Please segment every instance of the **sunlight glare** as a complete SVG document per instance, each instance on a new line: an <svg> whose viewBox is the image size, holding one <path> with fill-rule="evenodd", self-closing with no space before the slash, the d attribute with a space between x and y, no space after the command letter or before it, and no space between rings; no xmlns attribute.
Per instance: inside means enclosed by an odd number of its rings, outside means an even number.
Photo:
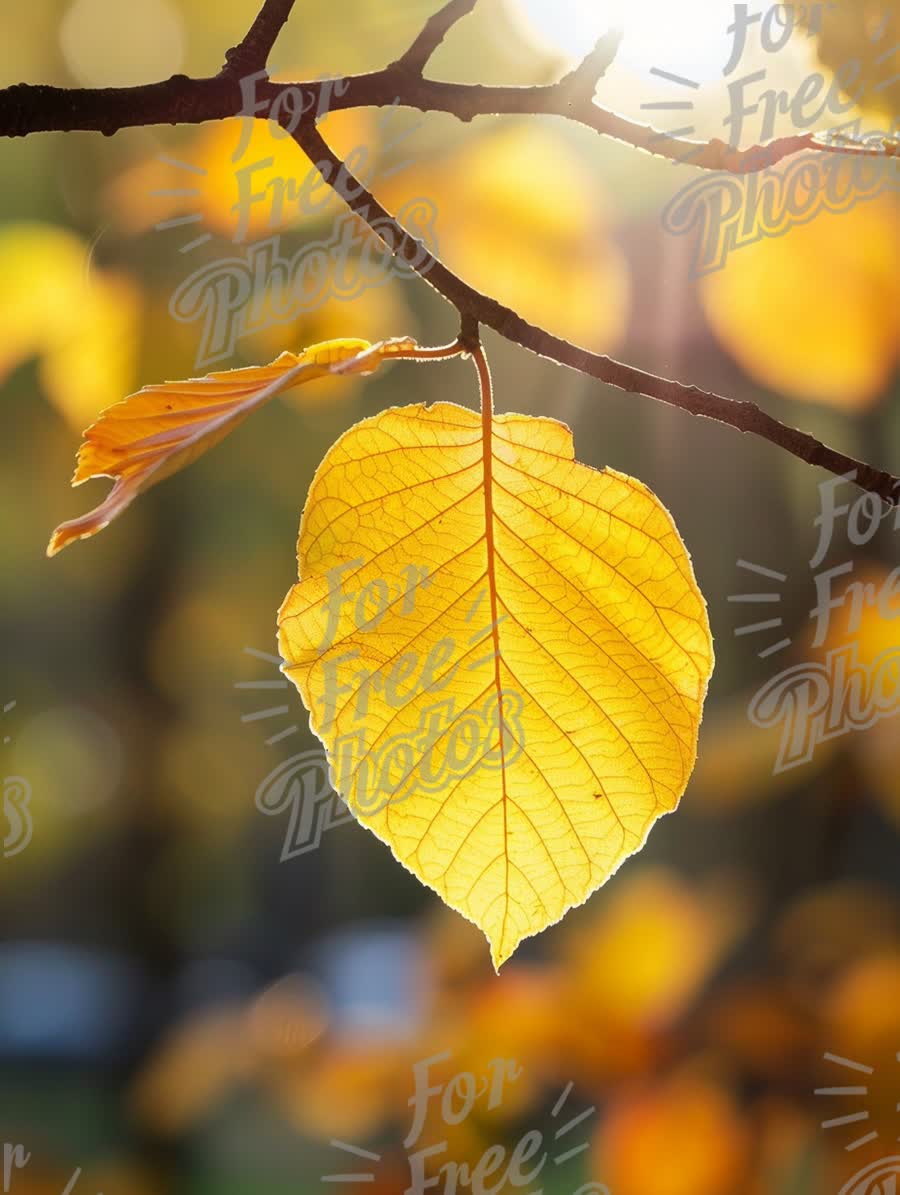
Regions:
<svg viewBox="0 0 900 1195"><path fill-rule="evenodd" d="M618 24L625 32L616 63L638 74L647 74L653 68L678 73L702 83L720 77L729 57L732 40L727 30L734 17L733 0L571 0L516 0L537 40L550 45L573 62L580 60L607 29Z"/></svg>

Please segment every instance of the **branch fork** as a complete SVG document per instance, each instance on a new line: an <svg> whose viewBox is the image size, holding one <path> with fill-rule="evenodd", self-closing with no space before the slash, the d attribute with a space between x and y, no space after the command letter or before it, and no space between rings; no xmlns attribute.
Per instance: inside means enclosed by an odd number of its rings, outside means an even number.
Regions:
<svg viewBox="0 0 900 1195"><path fill-rule="evenodd" d="M595 103L597 85L612 64L621 39L620 30L610 30L578 66L555 84L527 87L497 87L440 82L425 78L424 69L452 28L475 8L478 0L449 0L428 21L405 53L384 70L345 78L332 92L330 109L401 105L424 111L445 111L464 121L488 114L544 114L567 119L651 153L703 169L739 173L759 171L803 150L890 158L900 154L900 143L821 141L814 133L782 138L767 145L739 150L718 139L703 143L680 140L635 124ZM525 321L519 314L464 282L402 227L348 169L322 137L314 118L306 117L290 133L313 164L330 168L326 181L389 248L457 309L462 324L457 350L477 355L481 324L530 351L626 391L638 393L761 438L803 460L840 476L854 475L857 485L892 505L900 505L900 478L828 447L806 433L783 424L752 403L740 402L635 368L577 346ZM227 52L225 64L216 77L195 79L176 74L166 81L129 88L75 89L19 84L0 90L0 136L23 136L36 131L90 129L109 135L122 128L165 123L196 123L239 115L243 109L240 78L264 72L274 43L290 16L295 0L266 0L243 40ZM264 119L284 90L301 88L320 99L321 81L277 84L261 79L255 93L263 101L256 115Z"/></svg>

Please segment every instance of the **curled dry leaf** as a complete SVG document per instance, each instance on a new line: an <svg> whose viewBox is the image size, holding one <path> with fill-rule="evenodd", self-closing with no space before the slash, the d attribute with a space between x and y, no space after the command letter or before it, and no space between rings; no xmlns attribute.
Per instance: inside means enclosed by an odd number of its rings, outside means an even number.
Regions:
<svg viewBox="0 0 900 1195"><path fill-rule="evenodd" d="M310 714L310 725L328 750L333 782L359 820L390 846L399 861L487 934L496 967L509 957L522 939L540 931L580 904L641 846L657 817L676 808L694 766L700 717L714 657L705 603L669 512L643 484L612 470L597 471L575 461L571 431L554 419L481 415L451 403L390 409L353 427L332 447L317 472L303 513L298 544L299 577L279 612L281 654Z"/></svg>
<svg viewBox="0 0 900 1195"><path fill-rule="evenodd" d="M298 354L284 352L269 365L212 373L201 378L150 385L104 411L87 431L79 453L72 485L103 476L113 478L115 483L103 503L87 514L57 527L46 552L51 557L74 540L92 537L125 509L139 493L192 463L248 417L252 412L278 394L299 384L331 374L337 365L348 362L348 372L371 372L384 357L413 349L415 343L409 338L397 338L374 345L359 339L332 340L313 345Z"/></svg>

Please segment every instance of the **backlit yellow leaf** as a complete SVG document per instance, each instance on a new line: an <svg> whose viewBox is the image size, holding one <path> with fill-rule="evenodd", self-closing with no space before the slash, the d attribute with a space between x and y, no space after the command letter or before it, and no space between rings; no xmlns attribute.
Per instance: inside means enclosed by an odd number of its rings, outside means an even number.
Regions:
<svg viewBox="0 0 900 1195"><path fill-rule="evenodd" d="M575 462L571 432L557 421L510 414L485 418L453 403L391 409L353 427L332 447L316 474L301 522L298 550L300 582L288 593L279 615L281 653L331 759L334 783L355 813L413 873L484 931L498 967L525 937L535 934L581 903L642 845L656 818L676 807L690 776L713 653L705 605L694 579L689 557L665 508L643 484L612 470L597 471Z"/></svg>
<svg viewBox="0 0 900 1195"><path fill-rule="evenodd" d="M269 365L213 373L201 378L150 385L106 410L85 434L72 485L105 475L116 480L105 500L89 514L60 525L53 534L47 551L50 557L75 539L92 537L123 511L139 493L194 461L222 439L256 409L282 391L313 379L330 375L333 366L370 350L366 368L376 368L381 356L412 345L412 341L403 338L373 346L360 339L333 340L311 346L299 354L285 352Z"/></svg>

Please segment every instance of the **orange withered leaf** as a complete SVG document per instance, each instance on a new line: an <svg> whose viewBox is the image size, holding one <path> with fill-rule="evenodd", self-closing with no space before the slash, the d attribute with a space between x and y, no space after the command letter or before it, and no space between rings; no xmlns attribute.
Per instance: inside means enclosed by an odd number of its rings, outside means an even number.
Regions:
<svg viewBox="0 0 900 1195"><path fill-rule="evenodd" d="M103 476L113 478L114 484L104 501L89 513L56 528L46 552L51 557L74 540L92 537L125 509L139 493L193 462L276 394L308 381L330 375L341 363L354 372L375 370L383 357L412 348L414 342L408 338L397 338L374 345L362 339L332 340L313 345L298 354L284 352L271 364L212 373L201 378L150 385L105 410L85 434L72 485ZM364 353L359 365L353 360Z"/></svg>

